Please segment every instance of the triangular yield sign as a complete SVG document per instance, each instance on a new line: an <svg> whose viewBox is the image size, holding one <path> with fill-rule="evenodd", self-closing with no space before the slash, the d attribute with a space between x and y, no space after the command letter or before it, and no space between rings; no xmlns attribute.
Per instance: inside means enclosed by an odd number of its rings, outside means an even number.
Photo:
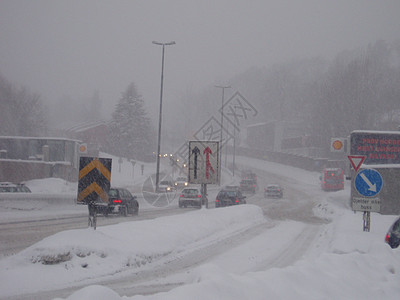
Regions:
<svg viewBox="0 0 400 300"><path fill-rule="evenodd" d="M349 155L348 158L349 159L351 164L355 171L357 172L360 167L364 161L365 161L366 157L365 155Z"/></svg>

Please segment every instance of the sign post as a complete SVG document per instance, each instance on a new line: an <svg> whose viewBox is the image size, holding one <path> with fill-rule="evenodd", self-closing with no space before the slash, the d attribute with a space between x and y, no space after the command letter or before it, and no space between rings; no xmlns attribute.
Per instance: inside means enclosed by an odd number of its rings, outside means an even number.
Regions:
<svg viewBox="0 0 400 300"><path fill-rule="evenodd" d="M373 169L364 169L356 174L353 182L355 189L352 193L352 209L355 211L364 211L363 221L364 225L363 226L363 231L370 231L370 212L380 212L381 201L378 195L382 189L383 184L383 180L381 174L377 171Z"/></svg>
<svg viewBox="0 0 400 300"><path fill-rule="evenodd" d="M208 209L207 190L207 184L219 184L220 180L219 159L220 159L219 152L219 141L189 141L189 166L188 179L189 183L194 184L201 184L202 205L205 205Z"/></svg>

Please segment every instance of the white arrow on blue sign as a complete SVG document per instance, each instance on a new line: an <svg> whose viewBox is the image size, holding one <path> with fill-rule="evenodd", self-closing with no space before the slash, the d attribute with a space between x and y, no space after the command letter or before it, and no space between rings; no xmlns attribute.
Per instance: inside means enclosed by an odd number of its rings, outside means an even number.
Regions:
<svg viewBox="0 0 400 300"><path fill-rule="evenodd" d="M383 180L381 175L378 171L371 169L364 169L358 173L355 179L354 183L357 190L361 195L368 197L373 197L377 195L381 190L383 185Z"/></svg>

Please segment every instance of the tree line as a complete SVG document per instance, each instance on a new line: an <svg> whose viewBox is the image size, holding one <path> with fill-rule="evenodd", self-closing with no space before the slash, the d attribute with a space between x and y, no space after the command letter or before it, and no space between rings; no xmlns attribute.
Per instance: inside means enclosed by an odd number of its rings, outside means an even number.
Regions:
<svg viewBox="0 0 400 300"><path fill-rule="evenodd" d="M144 101L137 91L134 83L131 83L122 94L108 123L109 131L109 137L108 141L105 145L101 145L102 150L106 151L112 154L133 159L148 159L150 153L154 151L155 140L151 123L144 106ZM25 87L17 87L8 81L4 76L0 75L0 135L5 136L28 136L37 137L54 135L50 127L49 129L49 113L47 108L43 103L39 95L29 92ZM100 100L97 92L91 101ZM95 116L87 115L88 119L94 120Z"/></svg>
<svg viewBox="0 0 400 300"><path fill-rule="evenodd" d="M363 48L340 52L332 61L320 57L300 59L273 65L269 67L253 67L243 73L239 74L227 81L232 88L226 90L225 101L229 98L230 93L238 91L258 110L258 115L250 121L251 123L270 122L285 122L296 124L303 134L319 138L322 145L329 149L331 137L347 137L354 130L398 130L400 122L400 40L390 43L380 40ZM207 119L210 114L210 107L214 110L215 116L221 106L220 90L210 87L197 95L187 96L181 99L186 102L191 101L199 120ZM187 117L186 124L192 124L193 117Z"/></svg>

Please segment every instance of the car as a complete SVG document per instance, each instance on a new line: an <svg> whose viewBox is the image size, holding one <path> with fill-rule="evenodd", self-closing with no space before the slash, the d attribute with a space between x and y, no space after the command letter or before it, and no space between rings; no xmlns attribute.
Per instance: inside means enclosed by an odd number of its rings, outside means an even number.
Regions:
<svg viewBox="0 0 400 300"><path fill-rule="evenodd" d="M177 177L175 181L174 186L177 188L183 188L188 186L188 182L186 177Z"/></svg>
<svg viewBox="0 0 400 300"><path fill-rule="evenodd" d="M241 178L244 179L251 179L255 181L257 184L257 176L254 172L250 171L242 171Z"/></svg>
<svg viewBox="0 0 400 300"><path fill-rule="evenodd" d="M139 208L139 204L137 200L137 197L132 195L130 191L125 188L111 187L108 192L109 201L108 204L103 202L104 203L97 203L97 207L99 212L104 214L106 217L110 214L118 214L123 216L127 216L129 214L138 215Z"/></svg>
<svg viewBox="0 0 400 300"><path fill-rule="evenodd" d="M390 247L394 249L395 248L399 247L400 243L400 216L391 226L388 231L385 237L385 242L389 244Z"/></svg>
<svg viewBox="0 0 400 300"><path fill-rule="evenodd" d="M282 198L283 196L283 189L280 185L276 184L269 184L264 190L264 197L267 198Z"/></svg>
<svg viewBox="0 0 400 300"><path fill-rule="evenodd" d="M162 193L163 192L173 192L171 191L175 190L174 185L170 180L164 180L160 181L158 186L156 190L156 192Z"/></svg>
<svg viewBox="0 0 400 300"><path fill-rule="evenodd" d="M189 206L201 208L203 201L200 191L196 188L184 188L181 193L179 199L179 206L180 208L184 207L185 208Z"/></svg>
<svg viewBox="0 0 400 300"><path fill-rule="evenodd" d="M15 193L13 192L31 193L31 190L26 186L22 183L15 184L10 182L0 182L0 193Z"/></svg>
<svg viewBox="0 0 400 300"><path fill-rule="evenodd" d="M243 192L249 192L254 193L256 192L257 184L253 179L242 179L240 182L240 190Z"/></svg>
<svg viewBox="0 0 400 300"><path fill-rule="evenodd" d="M223 189L218 192L216 199L215 205L217 208L220 207L230 206L233 205L246 204L246 196L243 195L240 190L227 189Z"/></svg>
<svg viewBox="0 0 400 300"><path fill-rule="evenodd" d="M240 186L238 185L228 185L223 188L225 189L239 191L241 191Z"/></svg>

